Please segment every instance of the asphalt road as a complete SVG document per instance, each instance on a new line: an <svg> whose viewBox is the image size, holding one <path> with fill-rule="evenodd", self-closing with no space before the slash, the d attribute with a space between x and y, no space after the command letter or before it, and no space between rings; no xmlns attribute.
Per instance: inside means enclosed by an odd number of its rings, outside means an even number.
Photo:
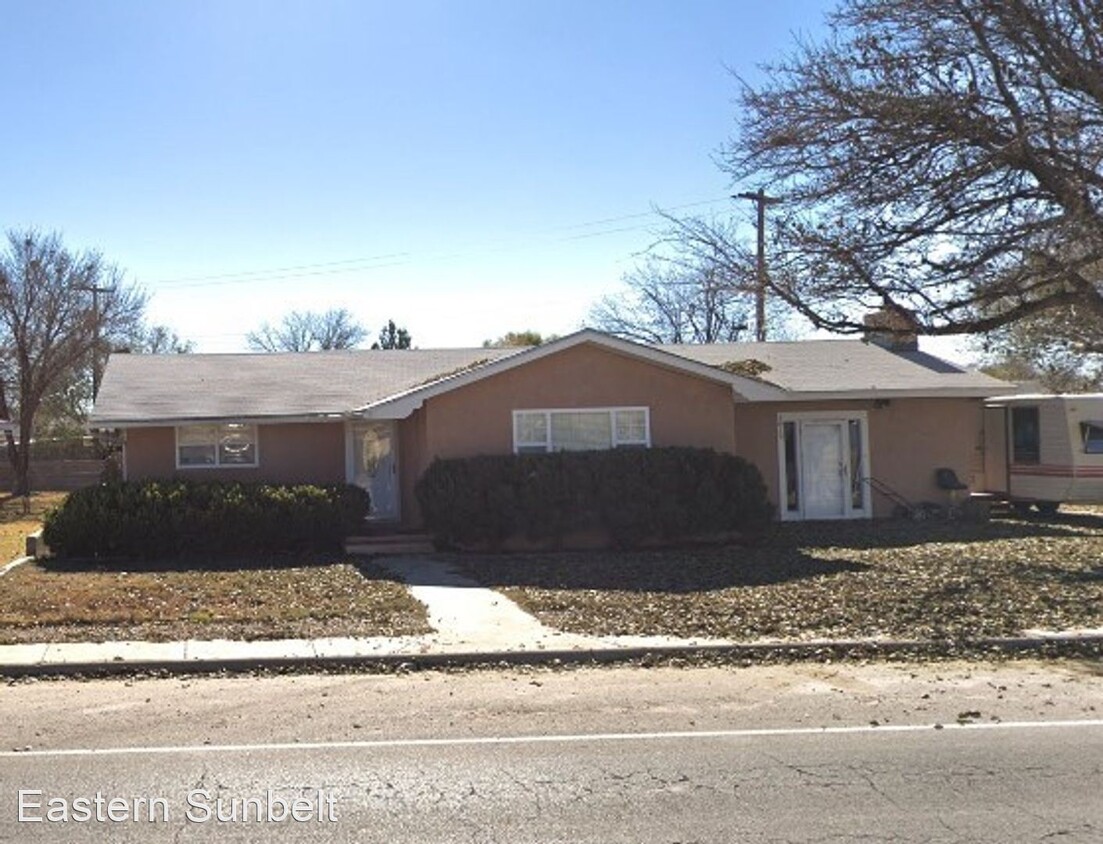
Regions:
<svg viewBox="0 0 1103 844"><path fill-rule="evenodd" d="M307 841L392 842L1021 841L1097 842L1103 840L1103 722L1094 707L1103 703L1103 678L1098 665L895 666L672 670L533 671L397 677L319 677L28 683L4 688L0 700L0 841ZM51 797L73 810L76 798L121 798L115 814L133 811L135 798L158 799L153 820L18 821L21 789L25 818L45 817ZM298 797L301 820L241 821L242 802L252 798L247 810L280 813ZM219 807L239 818L220 822L214 815Z"/></svg>

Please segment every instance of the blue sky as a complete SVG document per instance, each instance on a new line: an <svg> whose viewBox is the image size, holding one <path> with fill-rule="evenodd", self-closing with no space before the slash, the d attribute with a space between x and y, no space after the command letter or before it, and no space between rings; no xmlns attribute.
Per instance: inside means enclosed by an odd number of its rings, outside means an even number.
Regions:
<svg viewBox="0 0 1103 844"><path fill-rule="evenodd" d="M742 210L728 198L732 188L711 158L734 127L736 86L728 68L753 78L756 66L790 50L794 33L818 33L830 0L693 0L453 2L72 2L3 0L0 63L6 102L0 226L60 230L69 246L98 248L151 293L149 316L197 342L200 351L240 351L247 331L292 309L348 308L373 331L389 317L408 327L418 347L475 345L513 329L563 333L577 328L594 300L612 291L655 235L654 205L708 214Z"/></svg>

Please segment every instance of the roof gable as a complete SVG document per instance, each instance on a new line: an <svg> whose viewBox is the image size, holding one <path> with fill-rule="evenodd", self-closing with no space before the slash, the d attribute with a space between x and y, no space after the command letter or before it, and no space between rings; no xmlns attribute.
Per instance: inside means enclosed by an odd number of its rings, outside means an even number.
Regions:
<svg viewBox="0 0 1103 844"><path fill-rule="evenodd" d="M368 403L358 409L359 414L375 418L405 417L430 397L461 388L474 382L556 354L577 346L588 343L656 365L730 386L739 400L781 400L784 394L778 387L746 376L724 370L669 351L664 347L647 346L590 329L583 330L535 347L528 347L519 354L500 358L419 387L399 392L375 402Z"/></svg>

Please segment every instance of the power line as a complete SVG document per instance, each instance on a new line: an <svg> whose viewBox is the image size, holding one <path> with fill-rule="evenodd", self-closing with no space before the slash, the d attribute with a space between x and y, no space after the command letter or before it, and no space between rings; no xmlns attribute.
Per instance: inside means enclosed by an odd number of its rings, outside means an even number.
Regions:
<svg viewBox="0 0 1103 844"><path fill-rule="evenodd" d="M499 248L477 247L449 253L424 255L408 252L398 252L333 261L308 263L263 269L172 278L150 281L150 285L161 289L211 287L291 280L312 277L378 270L411 264L420 259L432 262L449 261L491 251L513 251L530 247L527 243ZM627 221L654 217L661 212L654 209L647 212L640 212L540 230L534 234L574 231ZM606 229L554 238L554 242L568 242L645 229L647 224ZM671 206L666 210L677 211L725 202L728 196Z"/></svg>
<svg viewBox="0 0 1103 844"><path fill-rule="evenodd" d="M625 221L630 220L655 216L658 212L655 208L646 212L639 212L582 223L559 227L560 230L569 230ZM674 211L714 204L727 201L728 197L721 197L713 199L704 200L673 206L666 210Z"/></svg>
<svg viewBox="0 0 1103 844"><path fill-rule="evenodd" d="M245 271L159 280L153 283L163 286L178 285L194 282L237 278L261 274L286 272L361 263L404 256L409 253L398 252L368 257L318 263L306 264L260 270Z"/></svg>
<svg viewBox="0 0 1103 844"><path fill-rule="evenodd" d="M162 289L167 287L173 289L212 287L298 279L318 276L346 274L350 272L381 269L408 264L410 260L383 263L328 269L321 269L303 272L295 272L292 267L285 270L274 269L266 272L279 273L272 275L263 275L264 271L254 271L247 277L224 278L213 280L180 281L153 283Z"/></svg>

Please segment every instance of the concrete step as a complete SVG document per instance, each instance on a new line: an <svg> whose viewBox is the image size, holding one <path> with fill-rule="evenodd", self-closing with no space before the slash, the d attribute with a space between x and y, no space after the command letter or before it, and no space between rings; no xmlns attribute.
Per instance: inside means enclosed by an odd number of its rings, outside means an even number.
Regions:
<svg viewBox="0 0 1103 844"><path fill-rule="evenodd" d="M424 554L435 551L430 535L422 533L398 533L364 536L352 536L345 538L345 552L352 554L396 555Z"/></svg>

